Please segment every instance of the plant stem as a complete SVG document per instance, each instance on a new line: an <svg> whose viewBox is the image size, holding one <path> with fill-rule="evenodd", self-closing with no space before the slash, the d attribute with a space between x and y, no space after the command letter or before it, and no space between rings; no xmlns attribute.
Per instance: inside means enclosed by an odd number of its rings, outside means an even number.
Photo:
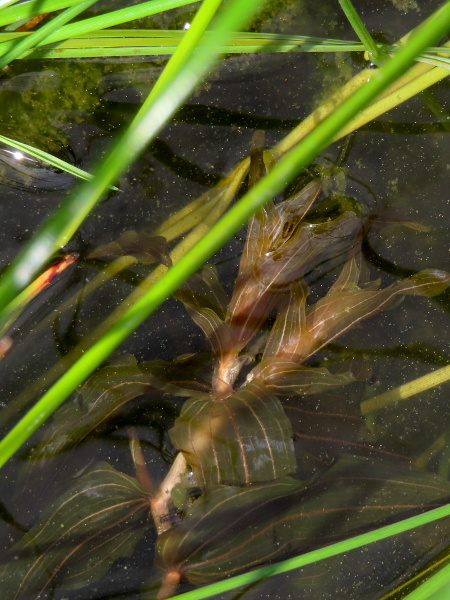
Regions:
<svg viewBox="0 0 450 600"><path fill-rule="evenodd" d="M404 400L414 395L418 394L442 384L450 380L450 364L420 377L401 385L396 388L374 397L366 400L361 403L361 411L363 415L393 404L401 400Z"/></svg>
<svg viewBox="0 0 450 600"><path fill-rule="evenodd" d="M359 16L352 3L351 0L339 0L339 3L354 30L366 49L374 63L380 65L383 55Z"/></svg>

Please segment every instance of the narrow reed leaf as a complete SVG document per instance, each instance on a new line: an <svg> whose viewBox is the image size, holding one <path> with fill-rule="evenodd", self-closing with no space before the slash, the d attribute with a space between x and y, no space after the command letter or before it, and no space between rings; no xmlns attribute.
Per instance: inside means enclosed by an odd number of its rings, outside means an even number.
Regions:
<svg viewBox="0 0 450 600"><path fill-rule="evenodd" d="M0 10L2 10L20 1L18 0L0 0Z"/></svg>
<svg viewBox="0 0 450 600"><path fill-rule="evenodd" d="M379 63L383 57L383 54L375 42L352 4L351 0L339 0L339 4L347 17L355 32L363 44L366 50L375 63Z"/></svg>
<svg viewBox="0 0 450 600"><path fill-rule="evenodd" d="M418 57L417 60L420 62L426 63L435 66L444 68L450 71L450 58L439 56L434 56L436 55L426 53Z"/></svg>
<svg viewBox="0 0 450 600"><path fill-rule="evenodd" d="M62 28L38 44L39 48L30 50L26 55L27 58L63 58L103 56L105 51L109 56L140 55L144 56L173 54L184 36L184 32L171 30L132 30L128 29L97 31L92 26L92 33L88 31L69 37L71 24ZM225 53L282 52L327 52L362 51L365 47L360 43L329 39L313 38L306 36L290 36L273 34L235 33L232 39L219 50ZM14 40L29 37L30 33L14 32L12 33L0 33L0 56L12 47Z"/></svg>
<svg viewBox="0 0 450 600"><path fill-rule="evenodd" d="M119 25L123 23L142 18L168 10L191 4L199 0L150 0L133 6L112 11L76 22L62 27L60 32L56 32L49 38L49 42L53 42L109 27ZM18 20L41 14L43 12L50 12L76 4L80 0L33 0L0 12L0 26L14 22Z"/></svg>
<svg viewBox="0 0 450 600"><path fill-rule="evenodd" d="M6 25L30 18L41 14L45 12L48 13L67 8L80 3L80 0L29 0L27 1L18 3L14 6L10 6L3 8L0 5L0 26Z"/></svg>
<svg viewBox="0 0 450 600"><path fill-rule="evenodd" d="M327 145L346 124L410 67L418 55L445 35L450 24L450 1L448 1L416 30L406 46L380 68L366 84L335 109L333 113L318 125L312 133L283 157L264 178L260 181L211 228L208 233L115 323L102 338L83 355L76 364L63 375L0 443L0 466L14 453L80 383L145 319L239 229L244 222L278 192ZM168 99L181 93L181 102L194 86L193 81L194 74L204 74L213 60L214 40L209 36L204 48L205 53L194 55L191 64L186 65L181 76L173 82L171 89L160 97L139 121L135 121L139 126L136 153L148 142L150 136L148 129L152 126L152 132L159 131L165 120L174 111L174 104L169 109L166 104ZM0 298L4 293L4 306L16 292L18 285L23 287L55 241L54 219L47 228L53 237L47 248L41 246L37 260L28 248L20 256L25 273L18 276L12 269L4 276L0 289ZM227 33L242 21L245 5L248 13L256 8L256 3L237 1L228 5L229 12L222 14L216 26L214 38L220 45L227 37ZM94 184L83 188L82 194L89 193L93 205L111 181L111 163L116 163L113 173L118 175L117 152L105 160L99 170ZM76 206L81 199L79 192L71 197ZM240 18L235 14L238 8Z"/></svg>
<svg viewBox="0 0 450 600"><path fill-rule="evenodd" d="M59 14L50 21L26 37L17 42L9 51L0 58L0 69L2 69L12 61L21 56L28 50L33 47L46 38L49 34L58 29L64 24L72 19L96 2L96 0L83 0L85 1L71 7Z"/></svg>
<svg viewBox="0 0 450 600"><path fill-rule="evenodd" d="M55 167L81 179L88 180L93 178L93 175L63 160L44 151L24 143L12 139L2 135L0 135L0 142L6 145ZM110 188L118 191L118 188L114 186L110 186Z"/></svg>
<svg viewBox="0 0 450 600"><path fill-rule="evenodd" d="M450 380L450 364L399 386L372 398L365 400L361 403L361 411L363 415L395 404L400 401L438 386Z"/></svg>
<svg viewBox="0 0 450 600"><path fill-rule="evenodd" d="M416 589L407 595L403 597L403 600L447 600L450 595L450 565L448 564L431 576L428 580L423 583Z"/></svg>

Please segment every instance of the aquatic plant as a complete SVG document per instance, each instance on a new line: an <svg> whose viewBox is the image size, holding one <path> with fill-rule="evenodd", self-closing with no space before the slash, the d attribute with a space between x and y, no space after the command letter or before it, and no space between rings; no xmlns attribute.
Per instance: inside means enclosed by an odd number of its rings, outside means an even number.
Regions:
<svg viewBox="0 0 450 600"><path fill-rule="evenodd" d="M208 392L178 386L173 380L161 381L161 373L171 369L170 365L123 366L100 369L85 385L85 393L102 385L104 393L90 395L88 414L72 402L55 415L54 430L34 452L52 455L80 441L116 409L148 387L189 397L171 435L175 445L186 456L196 478L193 492L185 494L186 482L169 474L180 486L162 497L151 487L135 440L133 445L140 485L108 466L97 467L60 498L15 548L14 552L25 552L15 571L5 567L14 586L22 569L30 574L20 582L38 591L57 575L76 587L86 580L86 569L96 577L107 571L116 557L128 555L142 531L142 520L150 503L160 534L159 550L168 570L165 587L172 588L181 575L198 582L216 578L221 571L232 573L242 570L242 555L215 556L205 563L201 557L204 548L215 553L244 541L238 526L225 531L220 545L211 546L219 501L231 521L236 513L251 518L268 536L244 537L253 558L246 563L249 567L305 550L310 546L293 543L281 521L273 521L274 510L294 524L305 523L309 513L304 495L311 493L312 506L322 500L325 515L342 509L346 501L327 479L339 486L357 473L361 462L344 461L317 480L314 472L301 481L290 477L296 466L286 408L278 397L288 392L309 393L363 377L357 367L338 372L302 364L358 321L390 305L399 293L437 295L446 285L448 276L438 271L423 271L381 290L366 278L358 251L370 219L351 210L317 221L303 222L318 189L315 183L302 195L268 206L253 217L233 297L227 306L212 269L206 270L177 294L210 340L213 352L211 388ZM251 180L248 193L202 238L231 202L255 161L245 158L223 182L188 209L161 226L155 234L170 241L199 224L170 254L155 241L136 256L135 246L140 244L139 234L117 239L114 253L128 256L116 269L147 256L162 262L126 302L91 337L100 340L86 353L86 340L45 379L69 370L3 441L0 450L3 463L31 433L169 293L173 292L241 224L274 195L329 142L344 133L345 124L357 114L360 123L359 111L400 75L425 48L438 40L448 24L448 2L434 18L366 85L367 69L319 111L321 120L353 89L357 93L317 126L317 112L271 151L262 154L268 175ZM78 190L20 256L15 266L4 274L1 299L5 324L16 314L15 296L33 277L56 247L66 242L101 194L162 126L161 113L168 117L176 108L167 102L178 94L180 103L207 69L243 13L242 2L229 7L217 24L216 35L202 38L202 53L192 54L217 5L205 2L189 34L185 35L173 60L126 135L98 169L96 177ZM357 495L377 480L374 505L388 508L390 518L396 515L394 478L401 477L403 491L411 489L404 502L412 508L442 503L438 497L449 495L445 484L430 474L414 480L392 468L380 490L377 462L368 468L367 482L350 488ZM306 270L336 251L348 255L340 275L321 300L307 306L308 289L302 279ZM422 89L444 71L438 49L435 56L423 55L428 64L408 80L407 86L432 73L431 78L414 89ZM329 534L339 537L380 522L366 511L357 509L351 514L368 517ZM238 412L244 442L236 447L233 430L226 418ZM274 309L278 314L267 338L254 339ZM131 383L124 396L109 385L112 377L122 387L121 373ZM214 417L220 429L206 436L205 427ZM312 538L325 525L313 519L311 523ZM242 451L251 446L256 431L259 453ZM89 550L79 539L82 528L88 531ZM37 562L26 554L37 544L40 548ZM60 567L68 562L67 544L75 563L66 571ZM374 47L363 30L357 28L372 54ZM61 506L72 507L73 521L60 511ZM387 51L383 48L373 57L382 64ZM35 37L36 46L51 32L45 30ZM314 126L315 130L300 146L292 148ZM95 488L99 504L93 508L90 502ZM259 498L268 511L254 511ZM208 290L204 295L199 300L196 285ZM26 50L17 45L11 59ZM382 111L396 95L395 86ZM204 527L213 533L197 538ZM174 363L179 370L185 359L181 358ZM169 264L174 267L159 280ZM195 251L186 252L199 239ZM125 159L122 150L132 148ZM111 517L117 529L108 527ZM109 558L100 555L108 547ZM68 535L59 536L62 526ZM199 368L208 371L207 362ZM216 300L211 304L211 289ZM200 483L201 495L195 488Z"/></svg>

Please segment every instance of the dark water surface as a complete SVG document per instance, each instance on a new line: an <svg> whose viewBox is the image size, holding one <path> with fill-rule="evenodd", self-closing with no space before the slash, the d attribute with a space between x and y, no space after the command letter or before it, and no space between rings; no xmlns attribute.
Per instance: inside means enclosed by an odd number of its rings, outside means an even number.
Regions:
<svg viewBox="0 0 450 600"><path fill-rule="evenodd" d="M314 108L330 91L357 73L363 64L362 55L267 54L255 56L228 56L118 183L121 192L112 192L83 224L62 254L77 252L80 258L25 311L12 331L14 346L0 364L2 430L6 431L46 387L45 373L102 321L132 290L152 267L134 266L89 295L83 291L109 260L88 258L95 247L111 242L128 230L153 232L162 221L213 186L249 153L253 132L264 129L266 148L276 143ZM431 506L450 496L448 383L364 417L360 414L359 403L449 363L450 299L448 290L435 299L407 296L394 308L361 323L308 362L312 366L324 366L357 356L372 373L364 380L321 394L285 398L283 407L293 425L298 481L316 477L330 497L346 492L325 483L331 468L349 459L348 477L366 465L374 482L369 494L393 494L388 482L404 476L412 484L435 482L439 492L423 501ZM417 271L434 268L449 271L448 147L445 120L435 114L448 98L448 82L443 82L325 150L315 163L316 171L328 169L321 197L355 198L365 213L382 214L389 223L371 230L362 252L372 281L381 278L384 287ZM162 57L145 60L16 61L10 73L0 79L0 98L4 109L0 133L41 148L90 171L121 127L130 121L166 62ZM138 396L73 449L43 460L31 461L26 450L20 452L4 467L0 487L0 533L2 550L11 548L38 520L42 513L102 460L133 478L134 470L128 444L131 426L140 438L151 475L161 482L176 454L168 433L185 399L167 394ZM258 584L223 598L348 598L352 600L381 599L423 566L428 568L434 559L445 560L449 537L448 523L438 523L394 540L389 540ZM74 184L73 177L30 159L18 160L9 148L0 145L1 266L6 266ZM140 539L97 580L71 590L57 583L42 595L17 596L79 600L154 598L162 570L153 566L156 533L143 515ZM207 341L179 301L170 299L124 343L112 358L112 364L174 359L180 355L210 352ZM259 24L262 30L347 39L356 37L332 1L318 3L280 2L272 17ZM371 32L380 32L392 43L426 17L440 2L354 2ZM243 229L214 259L223 287L231 294L246 233ZM335 522L317 522L304 546L288 545L282 559L332 541ZM308 273L312 302L324 295L340 271L325 264ZM190 14L177 10L160 25L181 27ZM400 220L428 225L428 233L393 224L393 215ZM274 515L268 511L241 526L252 531ZM411 498L405 494L404 508L389 520L410 516ZM227 525L227 515L214 512L219 532ZM46 426L33 437L30 447L49 435ZM210 363L205 363L203 379L211 381ZM366 523L355 523L355 531L370 529ZM306 529L296 521L295 538ZM181 592L195 584L182 582ZM289 509L270 504L272 511ZM67 402L81 402L78 394Z"/></svg>

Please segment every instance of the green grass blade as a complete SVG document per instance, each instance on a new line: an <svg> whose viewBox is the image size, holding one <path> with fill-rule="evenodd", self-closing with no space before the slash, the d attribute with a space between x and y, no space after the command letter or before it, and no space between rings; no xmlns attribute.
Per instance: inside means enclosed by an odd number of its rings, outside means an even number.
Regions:
<svg viewBox="0 0 450 600"><path fill-rule="evenodd" d="M86 34L51 45L47 44L48 39L40 44L41 48L32 50L27 54L27 58L81 58L111 56L124 56L139 55L144 56L173 54L184 36L184 31L174 31L134 30L125 29L119 30L97 31L91 34ZM270 34L235 34L231 40L220 48L222 53L277 52L339 52L360 51L365 49L359 41L351 43L339 40L316 39L305 36L290 36ZM14 39L29 35L19 32L18 33L0 34L0 56L10 48Z"/></svg>
<svg viewBox="0 0 450 600"><path fill-rule="evenodd" d="M88 180L92 179L93 175L69 163L35 147L17 141L2 135L0 135L0 141L4 144L28 155L53 166L77 177L81 179ZM111 186L111 189L118 190L118 187Z"/></svg>
<svg viewBox="0 0 450 600"><path fill-rule="evenodd" d="M133 6L112 11L72 23L61 28L60 32L54 32L49 38L49 43L92 32L101 29L118 25L155 14L197 2L199 0L150 0ZM78 0L42 0L42 2L36 1L25 3L0 12L0 26L12 23L18 20L41 14L43 12L49 12L70 6L80 1Z"/></svg>
<svg viewBox="0 0 450 600"><path fill-rule="evenodd" d="M378 64L383 57L383 53L380 50L362 21L350 0L339 0L339 4L347 17L355 32L356 33L374 62Z"/></svg>
<svg viewBox="0 0 450 600"><path fill-rule="evenodd" d="M0 0L0 10L17 3L20 0Z"/></svg>
<svg viewBox="0 0 450 600"><path fill-rule="evenodd" d="M53 12L57 10L61 10L79 3L81 0L31 0L21 3L15 3L15 5L4 8L0 8L0 26L6 25L31 18L31 17L39 15L45 12Z"/></svg>
<svg viewBox="0 0 450 600"><path fill-rule="evenodd" d="M433 575L416 589L404 597L403 600L447 600L450 596L450 564L448 564Z"/></svg>
<svg viewBox="0 0 450 600"><path fill-rule="evenodd" d="M12 61L18 58L30 49L47 38L48 35L75 17L96 2L96 0L85 0L78 5L68 8L43 26L26 37L15 43L11 49L0 58L0 69L2 69Z"/></svg>
<svg viewBox="0 0 450 600"><path fill-rule="evenodd" d="M308 165L315 157L356 113L365 107L388 86L409 68L417 56L443 36L450 24L450 1L448 1L419 27L406 46L376 72L371 80L335 109L331 115L319 124L312 133L283 157L270 172L221 218L195 247L182 258L111 327L104 336L85 353L44 395L0 443L0 467L14 453L63 401L114 349L174 291L227 241L251 215L276 194L304 167ZM146 128L156 119L164 120L167 109L165 105L167 99L164 92L146 113L145 118L140 121L142 138L137 140L140 149L146 141ZM219 21L213 38L220 44L227 31L235 28L236 17L228 12ZM191 63L187 64L180 79L172 81L170 92L176 94L180 91L179 82L185 87L191 79L190 66L203 56L199 53L193 55ZM11 281L5 278L0 294L7 292ZM230 7L243 6L243 0L235 0ZM213 41L212 36L207 36L210 48Z"/></svg>
<svg viewBox="0 0 450 600"><path fill-rule="evenodd" d="M264 567L185 593L173 597L172 600L201 600L212 597L243 586L247 586L258 581L315 563L388 538L430 523L450 515L450 504L416 516L377 529L371 532L355 536L351 538L278 563L270 566ZM408 600L425 600L429 596L418 596L411 599L408 595Z"/></svg>
<svg viewBox="0 0 450 600"><path fill-rule="evenodd" d="M439 56L439 57L432 54L425 53L416 59L420 62L426 63L435 66L444 68L450 71L450 58Z"/></svg>

